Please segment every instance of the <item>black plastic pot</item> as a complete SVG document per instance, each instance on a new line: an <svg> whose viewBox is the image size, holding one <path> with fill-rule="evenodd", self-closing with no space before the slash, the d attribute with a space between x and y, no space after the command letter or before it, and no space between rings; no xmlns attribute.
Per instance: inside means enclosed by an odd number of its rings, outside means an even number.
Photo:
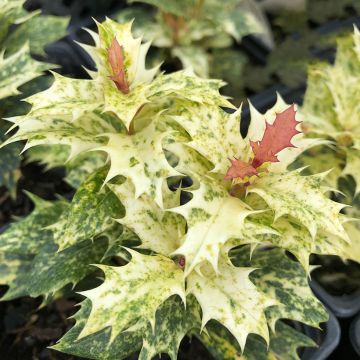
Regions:
<svg viewBox="0 0 360 360"><path fill-rule="evenodd" d="M360 358L360 313L353 321L350 327L349 335L351 343L353 347L353 348L359 356Z"/></svg>
<svg viewBox="0 0 360 360"><path fill-rule="evenodd" d="M314 281L311 282L311 287L314 292L317 296L337 317L342 318L348 318L354 316L360 312L360 289L351 294L345 294L340 296L336 296L328 293L321 285Z"/></svg>

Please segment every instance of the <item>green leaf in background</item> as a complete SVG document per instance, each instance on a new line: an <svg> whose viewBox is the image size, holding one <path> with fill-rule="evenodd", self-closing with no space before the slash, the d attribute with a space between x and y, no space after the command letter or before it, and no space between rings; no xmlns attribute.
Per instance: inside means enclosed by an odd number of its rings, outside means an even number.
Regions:
<svg viewBox="0 0 360 360"><path fill-rule="evenodd" d="M23 46L25 40L29 42L30 46L30 52L39 55L45 56L45 52L44 50L47 45L56 41L65 36L69 22L69 18L54 16L50 16L39 16L33 17L27 21L19 25L14 31L9 34L4 43L5 48L7 53L13 53Z"/></svg>
<svg viewBox="0 0 360 360"><path fill-rule="evenodd" d="M59 246L60 250L64 249L79 242L87 239L91 239L110 228L113 224L114 220L123 216L124 209L117 197L107 186L103 186L107 171L107 168L103 168L97 171L82 184L77 190L68 210L63 215L59 222L53 225L55 241Z"/></svg>

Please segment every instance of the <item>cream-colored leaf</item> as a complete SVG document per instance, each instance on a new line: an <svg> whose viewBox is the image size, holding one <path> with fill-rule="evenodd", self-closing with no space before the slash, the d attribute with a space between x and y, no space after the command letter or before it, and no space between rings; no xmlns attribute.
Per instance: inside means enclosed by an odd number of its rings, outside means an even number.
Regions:
<svg viewBox="0 0 360 360"><path fill-rule="evenodd" d="M176 250L180 243L180 240L184 234L185 228L185 224L183 218L179 215L162 210L146 193L135 199L134 187L128 179L126 182L120 185L110 185L110 187L118 197L126 209L126 214L124 218L118 219L120 223L133 231L140 238L141 242L140 248L148 249L160 254L168 256Z"/></svg>
<svg viewBox="0 0 360 360"><path fill-rule="evenodd" d="M174 263L171 259L158 255L154 256L143 255L134 251L130 251L133 259L126 265L121 267L115 267L100 265L98 266L105 272L105 279L102 285L94 289L81 293L91 300L92 304L91 312L85 326L80 333L79 338L83 338L107 327L111 327L111 335L110 344L114 340L119 333L130 328L135 325L137 321L148 321L154 326L156 311L161 304L172 295L179 295L185 303L185 293L183 273L180 267Z"/></svg>
<svg viewBox="0 0 360 360"><path fill-rule="evenodd" d="M267 343L269 340L269 335L265 313L265 309L269 306L274 305L274 301L270 300L259 292L254 285L249 279L249 274L255 269L249 268L237 268L229 263L222 261L219 267L219 274L214 273L210 265L204 265L201 269L201 275L196 272L192 272L187 279L187 291L195 296L201 305L202 311L202 325L205 326L208 321L213 319L218 321L229 330L236 339L243 350L249 333L257 334L264 338Z"/></svg>

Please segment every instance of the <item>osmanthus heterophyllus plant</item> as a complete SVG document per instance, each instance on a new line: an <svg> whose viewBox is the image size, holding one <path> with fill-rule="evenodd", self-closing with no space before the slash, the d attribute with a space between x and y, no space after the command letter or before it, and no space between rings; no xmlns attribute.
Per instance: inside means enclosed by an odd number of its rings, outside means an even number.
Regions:
<svg viewBox="0 0 360 360"><path fill-rule="evenodd" d="M243 37L250 34L261 34L268 46L272 46L272 35L266 19L259 5L254 0L229 0L220 2L215 0L188 0L179 2L175 0L148 0L140 1L128 0L130 6L116 14L116 19L121 22L134 19L134 33L140 35L144 34L145 40L152 40L152 46L150 54L153 61L165 61L165 66L178 69L192 67L197 75L207 78L212 77L225 79L228 85L225 89L227 95L234 95L236 90L242 90L241 81L244 66L247 60L245 55L233 46L235 42L240 43ZM237 92L235 96L241 96Z"/></svg>
<svg viewBox="0 0 360 360"><path fill-rule="evenodd" d="M333 169L327 179L329 186L342 191L346 196L337 194L337 198L352 206L344 209L346 213L355 218L359 219L360 215L358 197L360 186L360 108L359 104L360 56L360 31L355 27L354 33L338 39L338 43L336 59L334 64L318 63L310 67L309 72L308 86L302 111L306 120L303 127L308 138L317 137L331 141L330 146L322 146L311 149L308 153L304 153L300 160L303 164L309 165L309 171L321 171ZM358 221L346 223L347 230L353 240L352 246L349 250L351 254L360 254L359 229Z"/></svg>
<svg viewBox="0 0 360 360"><path fill-rule="evenodd" d="M49 78L39 78L42 73L55 65L35 60L32 55L36 55L41 58L45 56L44 47L65 35L68 19L60 17L48 16L43 16L37 11L28 13L23 7L25 0L0 0L0 99L0 118L17 114L25 113L30 109L24 104L19 103L20 93L28 95L39 91L50 85ZM16 184L20 174L19 146L13 145L0 150L0 186L6 186L12 195L16 195ZM5 141L6 122L0 119L0 140Z"/></svg>
<svg viewBox="0 0 360 360"><path fill-rule="evenodd" d="M283 323L280 319L291 319L315 326L327 319L326 311L312 294L307 282L310 253L345 255L349 240L342 224L346 219L340 212L344 205L331 201L324 193L328 190L321 185L326 173L303 177L300 170L286 171L287 166L302 150L317 141L302 138L295 105L287 105L279 98L274 107L262 115L253 108L248 135L244 140L240 134L240 109L229 115L220 107L232 107L218 92L222 81L201 79L187 71L164 74L145 68L145 56L150 45L132 37L130 23L118 24L108 19L98 26L98 34L91 32L95 46L83 46L94 59L98 71L90 72L91 80L72 79L56 74L52 88L26 99L33 107L27 115L11 119L18 131L6 144L27 139L25 150L40 145L67 146L72 160L86 154L105 153L109 159L81 183L70 204L62 200L52 203L35 198L36 208L29 218L14 224L0 238L0 249L5 254L28 255L26 263L15 263L19 270L8 274L9 289L4 298L9 299L22 295L43 296L47 299L59 294L67 283L76 284L95 269L104 275L102 285L81 293L86 297L75 316L76 324L53 349L94 359L121 359L138 350L140 359L150 359L156 354L167 353L175 360L181 340L187 335L198 336L217 359L231 359L245 348L244 357L258 359L273 356L286 359L297 358L296 347L314 345L311 340ZM292 260L285 254L289 250L299 261ZM13 258L4 255L5 266Z"/></svg>

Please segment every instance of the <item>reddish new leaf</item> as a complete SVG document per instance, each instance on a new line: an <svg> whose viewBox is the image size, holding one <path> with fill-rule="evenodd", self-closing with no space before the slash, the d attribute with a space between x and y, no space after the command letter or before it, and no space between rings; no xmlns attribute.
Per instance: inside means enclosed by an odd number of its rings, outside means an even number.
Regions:
<svg viewBox="0 0 360 360"><path fill-rule="evenodd" d="M256 169L250 164L241 160L235 159L234 160L230 159L231 165L226 174L224 178L226 180L228 180L236 178L240 178L244 179L245 177L249 177L253 175L257 175L258 174Z"/></svg>
<svg viewBox="0 0 360 360"><path fill-rule="evenodd" d="M127 81L126 76L124 65L124 56L123 47L119 43L116 38L114 38L111 45L108 50L108 57L113 73L113 75L109 77L115 83L117 87L121 92L125 94L129 93L129 85Z"/></svg>
<svg viewBox="0 0 360 360"><path fill-rule="evenodd" d="M301 132L295 129L299 122L295 118L296 113L294 104L284 111L276 115L276 118L273 124L266 123L266 126L262 140L257 142L250 142L254 154L254 158L252 162L252 167L257 168L266 162L278 162L277 154L283 149L291 147L296 147L291 143L291 139L297 134Z"/></svg>

